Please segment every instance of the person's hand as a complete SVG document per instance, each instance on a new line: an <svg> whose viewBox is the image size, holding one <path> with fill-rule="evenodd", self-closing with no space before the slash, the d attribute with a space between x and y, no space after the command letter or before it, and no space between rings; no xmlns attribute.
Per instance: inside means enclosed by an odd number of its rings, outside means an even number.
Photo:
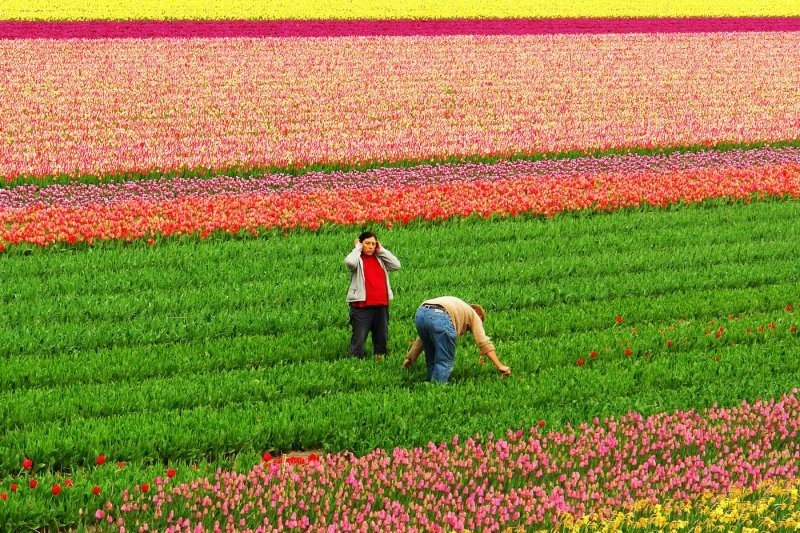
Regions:
<svg viewBox="0 0 800 533"><path fill-rule="evenodd" d="M511 370L508 366L502 365L501 365L497 367L498 372L507 377L511 375Z"/></svg>
<svg viewBox="0 0 800 533"><path fill-rule="evenodd" d="M376 246L375 250L376 252L380 250L382 246L380 242L381 241L376 241Z"/></svg>

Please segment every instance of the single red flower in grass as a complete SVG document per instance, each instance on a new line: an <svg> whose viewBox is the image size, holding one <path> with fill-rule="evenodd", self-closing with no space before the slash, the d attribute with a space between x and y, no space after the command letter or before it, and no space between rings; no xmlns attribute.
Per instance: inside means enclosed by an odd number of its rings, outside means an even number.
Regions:
<svg viewBox="0 0 800 533"><path fill-rule="evenodd" d="M545 420L541 419L538 422L538 426L539 428L543 428L544 427L546 423Z"/></svg>
<svg viewBox="0 0 800 533"><path fill-rule="evenodd" d="M58 484L54 484L51 490L51 491L53 495L59 495L62 489L61 486Z"/></svg>
<svg viewBox="0 0 800 533"><path fill-rule="evenodd" d="M8 495L6 492L2 492L1 494L0 492L0 501L5 501L8 499Z"/></svg>
<svg viewBox="0 0 800 533"><path fill-rule="evenodd" d="M583 358L578 358L577 363L576 361L577 366L584 366L585 362Z"/></svg>
<svg viewBox="0 0 800 533"><path fill-rule="evenodd" d="M797 326L795 325L793 325L789 327L789 331L792 333L796 333L797 329Z"/></svg>
<svg viewBox="0 0 800 533"><path fill-rule="evenodd" d="M150 485L147 483L142 483L140 486L140 488L141 492L145 493L149 492L150 488Z"/></svg>
<svg viewBox="0 0 800 533"><path fill-rule="evenodd" d="M747 326L745 330L747 334L750 334L752 331L751 327Z"/></svg>
<svg viewBox="0 0 800 533"><path fill-rule="evenodd" d="M793 309L792 305L790 304L788 304L785 309L787 312L791 312Z"/></svg>
<svg viewBox="0 0 800 533"><path fill-rule="evenodd" d="M117 463L117 467L120 469L124 468L125 466L125 462L123 461L118 461Z"/></svg>
<svg viewBox="0 0 800 533"><path fill-rule="evenodd" d="M29 482L29 486L31 489L35 489L37 487L38 483L39 482L35 479L31 479Z"/></svg>
<svg viewBox="0 0 800 533"><path fill-rule="evenodd" d="M10 491L13 492L17 492L18 488L18 484L16 483L11 483L10 486Z"/></svg>
<svg viewBox="0 0 800 533"><path fill-rule="evenodd" d="M24 458L21 464L23 469L31 469L33 466L33 462L32 460L28 458Z"/></svg>
<svg viewBox="0 0 800 533"><path fill-rule="evenodd" d="M775 330L776 327L774 322L773 324L772 322L767 325L767 327L771 330Z"/></svg>
<svg viewBox="0 0 800 533"><path fill-rule="evenodd" d="M758 333L763 333L764 329L764 327L763 325L759 325L757 329Z"/></svg>
<svg viewBox="0 0 800 533"><path fill-rule="evenodd" d="M66 479L64 483L64 485L70 487L74 485L73 480L71 479Z"/></svg>
<svg viewBox="0 0 800 533"><path fill-rule="evenodd" d="M620 324L622 323L624 319L623 316L619 315L618 314L615 318L615 320L616 324Z"/></svg>
<svg viewBox="0 0 800 533"><path fill-rule="evenodd" d="M591 359L595 359L597 356L597 352L593 350L593 351L589 352L591 353L589 354Z"/></svg>
<svg viewBox="0 0 800 533"><path fill-rule="evenodd" d="M174 478L176 474L176 470L175 468L172 468L168 469L166 474L168 478Z"/></svg>
<svg viewBox="0 0 800 533"><path fill-rule="evenodd" d="M96 496L99 496L101 492L101 488L99 486L95 485L92 489L92 493Z"/></svg>
<svg viewBox="0 0 800 533"><path fill-rule="evenodd" d="M630 357L632 354L632 350L630 348L626 348L624 354L626 357Z"/></svg>
<svg viewBox="0 0 800 533"><path fill-rule="evenodd" d="M262 460L265 462L269 462L273 457L271 453L269 452L264 452L262 455Z"/></svg>
<svg viewBox="0 0 800 533"><path fill-rule="evenodd" d="M673 345L673 341L670 339L669 338L666 342L666 345L668 348L672 346Z"/></svg>
<svg viewBox="0 0 800 533"><path fill-rule="evenodd" d="M715 337L718 339L722 337L725 331L725 328L721 327L715 332Z"/></svg>
<svg viewBox="0 0 800 533"><path fill-rule="evenodd" d="M106 460L105 456L101 454L102 455L98 455L96 459L96 464L98 465L102 465L104 464Z"/></svg>

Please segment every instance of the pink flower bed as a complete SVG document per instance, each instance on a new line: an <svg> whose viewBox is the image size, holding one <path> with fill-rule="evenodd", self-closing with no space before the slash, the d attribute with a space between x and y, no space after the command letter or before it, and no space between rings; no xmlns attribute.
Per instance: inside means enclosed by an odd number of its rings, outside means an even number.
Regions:
<svg viewBox="0 0 800 533"><path fill-rule="evenodd" d="M314 531L497 531L511 527L551 527L567 514L577 517L590 513L605 518L643 498L655 503L664 498L689 499L707 492L723 493L733 487L756 487L763 481L797 476L800 459L800 405L796 390L781 399L742 404L732 408L713 408L701 413L693 410L645 417L635 413L543 434L536 426L528 431L509 431L504 438L469 439L452 438L452 442L412 449L377 450L361 458L345 452L295 466L276 463L258 465L248 472L217 472L214 477L179 485L157 478L154 493L127 492L120 507L109 502L95 513L97 520L123 527L146 526L165 531L208 530L274 531L295 528Z"/></svg>
<svg viewBox="0 0 800 533"><path fill-rule="evenodd" d="M159 235L199 234L202 238L214 231L257 233L261 228L318 228L324 224L405 223L415 219L438 220L459 216L479 216L528 214L550 216L560 212L586 209L611 210L642 205L664 206L676 202L696 203L711 198L749 199L755 195L800 197L800 149L783 149L654 157L632 156L613 158L531 162L377 170L366 173L309 174L297 177L282 175L260 179L220 178L213 180L179 180L98 185L71 184L66 186L22 187L0 192L0 246L29 242L43 247L58 242L74 243L113 239L152 239Z"/></svg>
<svg viewBox="0 0 800 533"><path fill-rule="evenodd" d="M41 40L0 40L0 126L0 175L8 180L21 175L96 174L206 167L214 168L366 163L477 155L502 156L519 153L785 140L800 137L800 99L796 98L800 65L800 32L403 37Z"/></svg>
<svg viewBox="0 0 800 533"><path fill-rule="evenodd" d="M151 38L180 37L186 38L255 37L293 37L386 36L499 35L597 34L606 33L680 33L770 31L800 31L799 17L767 18L730 17L726 18L612 18L548 19L442 19L420 20L247 20L225 21L214 20L136 21L0 21L0 39L46 38L51 39L76 38L86 39L107 38Z"/></svg>

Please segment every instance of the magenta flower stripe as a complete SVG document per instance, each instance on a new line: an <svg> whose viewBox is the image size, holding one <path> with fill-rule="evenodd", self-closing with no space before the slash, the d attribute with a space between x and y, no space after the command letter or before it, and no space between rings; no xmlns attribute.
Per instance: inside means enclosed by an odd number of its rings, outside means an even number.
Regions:
<svg viewBox="0 0 800 533"><path fill-rule="evenodd" d="M370 20L193 21L0 21L0 39L18 39L41 38L53 39L72 38L90 39L105 38L160 38L173 37L196 38L251 37L302 37L496 35L605 34L634 33L679 33L800 31L800 17L786 18L626 18L536 19Z"/></svg>

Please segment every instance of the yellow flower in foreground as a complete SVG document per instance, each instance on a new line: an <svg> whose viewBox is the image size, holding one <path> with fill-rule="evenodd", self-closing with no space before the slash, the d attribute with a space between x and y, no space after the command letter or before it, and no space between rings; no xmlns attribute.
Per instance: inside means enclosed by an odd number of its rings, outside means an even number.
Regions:
<svg viewBox="0 0 800 533"><path fill-rule="evenodd" d="M172 19L382 19L508 18L532 18L641 17L783 17L800 15L800 0L723 0L716 2L701 0L655 0L648 2L635 2L616 0L575 0L563 2L542 2L538 0L462 0L458 2L432 2L428 0L271 0L222 0L215 2L204 0L97 0L91 3L80 0L4 0L0 9L0 20Z"/></svg>
<svg viewBox="0 0 800 533"><path fill-rule="evenodd" d="M643 500L635 502L625 514L618 512L606 521L589 520L581 531L617 531L622 527L627 531L647 531L658 530L703 532L736 530L745 533L757 533L767 531L781 531L800 528L800 504L797 500L797 491L800 486L800 479L765 482L756 490L735 488L725 495L700 494L693 501L666 501L655 504ZM626 519L621 522L622 515Z"/></svg>

